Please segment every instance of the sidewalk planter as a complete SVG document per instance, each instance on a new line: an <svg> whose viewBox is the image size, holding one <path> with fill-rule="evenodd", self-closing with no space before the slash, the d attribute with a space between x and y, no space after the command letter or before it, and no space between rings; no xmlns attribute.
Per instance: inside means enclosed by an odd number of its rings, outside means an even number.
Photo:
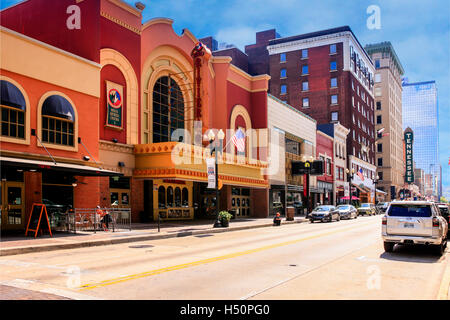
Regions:
<svg viewBox="0 0 450 320"><path fill-rule="evenodd" d="M229 222L232 217L232 215L227 211L221 211L219 214L219 219L221 223L222 227L229 227Z"/></svg>

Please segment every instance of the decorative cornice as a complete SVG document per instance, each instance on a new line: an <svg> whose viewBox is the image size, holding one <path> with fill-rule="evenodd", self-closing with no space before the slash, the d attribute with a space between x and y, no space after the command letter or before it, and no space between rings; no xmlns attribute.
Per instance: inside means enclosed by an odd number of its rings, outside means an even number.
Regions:
<svg viewBox="0 0 450 320"><path fill-rule="evenodd" d="M171 26L172 26L173 22L173 20L168 18L164 18L158 17L159 18L154 18L146 22L142 25L142 30L143 30L155 24L167 24Z"/></svg>
<svg viewBox="0 0 450 320"><path fill-rule="evenodd" d="M127 11L140 18L142 17L142 15L140 11L136 8L133 7L127 3L121 0L107 0L110 2ZM82 0L76 0L79 2L84 1Z"/></svg>
<svg viewBox="0 0 450 320"><path fill-rule="evenodd" d="M123 144L119 143L115 143L108 141L100 140L99 143L99 150L110 151L123 153L134 154L134 145Z"/></svg>
<svg viewBox="0 0 450 320"><path fill-rule="evenodd" d="M123 27L139 35L141 35L141 30L138 28L132 26L124 22L119 19L114 17L107 13L102 11L101 14L101 16Z"/></svg>

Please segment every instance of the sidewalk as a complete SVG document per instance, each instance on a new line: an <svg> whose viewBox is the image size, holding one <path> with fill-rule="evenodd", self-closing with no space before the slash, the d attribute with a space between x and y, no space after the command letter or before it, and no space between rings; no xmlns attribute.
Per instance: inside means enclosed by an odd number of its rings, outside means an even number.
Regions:
<svg viewBox="0 0 450 320"><path fill-rule="evenodd" d="M12 235L2 234L0 240L0 256L5 256L37 252L69 249L131 242L160 239L225 232L264 227L272 227L273 223L273 217L268 218L257 218L235 219L230 221L229 227L225 228L213 228L214 220L174 221L166 221L161 223L159 233L157 223L140 223L132 224L132 230L119 230L106 232L102 231L92 232L83 232L71 233L55 232L51 238L48 234L35 237L30 235L26 237L22 234L16 235ZM299 223L310 221L302 217L295 217L293 221L287 221L283 219L281 227L286 224Z"/></svg>

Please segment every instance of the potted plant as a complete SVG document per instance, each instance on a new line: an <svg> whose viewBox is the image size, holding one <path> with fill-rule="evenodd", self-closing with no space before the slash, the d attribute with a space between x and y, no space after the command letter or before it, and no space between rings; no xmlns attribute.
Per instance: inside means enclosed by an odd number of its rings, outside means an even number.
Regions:
<svg viewBox="0 0 450 320"><path fill-rule="evenodd" d="M227 211L223 211L219 212L219 219L223 227L227 227L229 226L229 222L232 217L232 215Z"/></svg>

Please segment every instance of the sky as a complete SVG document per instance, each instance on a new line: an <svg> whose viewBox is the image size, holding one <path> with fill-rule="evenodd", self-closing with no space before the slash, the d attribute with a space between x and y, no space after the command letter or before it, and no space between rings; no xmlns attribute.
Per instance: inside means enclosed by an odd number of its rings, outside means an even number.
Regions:
<svg viewBox="0 0 450 320"><path fill-rule="evenodd" d="M185 28L191 31L198 39L212 35L217 41L235 45L243 51L246 44L255 44L255 32L274 28L283 37L291 36L346 25L350 27L362 45L387 41L391 42L410 82L417 82L435 80L438 88L439 121L440 137L439 146L440 162L442 166L443 194L450 200L450 116L450 1L446 0L272 0L139 0L147 6L143 12L143 22L158 17L172 18L174 30L180 35ZM373 28L374 11L370 10L371 6L379 7L379 28ZM2 9L21 1L15 0L0 0ZM137 1L124 0L132 5Z"/></svg>

